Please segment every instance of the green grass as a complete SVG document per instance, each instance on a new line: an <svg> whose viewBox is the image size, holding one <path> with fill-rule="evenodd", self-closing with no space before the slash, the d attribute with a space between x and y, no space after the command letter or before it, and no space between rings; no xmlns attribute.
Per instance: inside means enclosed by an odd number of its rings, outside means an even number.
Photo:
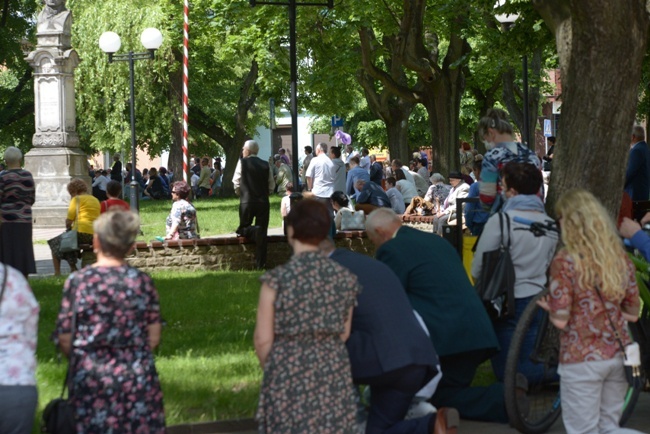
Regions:
<svg viewBox="0 0 650 434"><path fill-rule="evenodd" d="M235 231L239 224L239 198L215 198L217 199L197 200L193 202L196 209L201 236L205 237L236 232ZM140 201L141 228L144 233L137 239L141 241L152 241L156 236L165 236L165 223L172 206L172 200L157 201L156 200ZM281 227L280 204L281 197L273 194L270 200L270 222L269 227Z"/></svg>
<svg viewBox="0 0 650 434"><path fill-rule="evenodd" d="M194 273L166 272L153 275L160 296L162 314L166 324L163 329L162 344L156 352L156 364L161 379L168 425L190 422L220 420L253 416L256 407L261 373L253 349L252 339L259 288L259 272L216 272ZM40 304L37 381L39 392L39 409L36 417L40 421L42 409L52 399L59 395L67 366L66 362L58 363L55 348L50 339L58 313L64 278L43 278L29 281Z"/></svg>

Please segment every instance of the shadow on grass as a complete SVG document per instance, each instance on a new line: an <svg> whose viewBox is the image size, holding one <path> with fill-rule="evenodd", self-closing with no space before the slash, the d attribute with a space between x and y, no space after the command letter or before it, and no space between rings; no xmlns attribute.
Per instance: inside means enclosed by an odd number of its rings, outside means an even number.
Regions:
<svg viewBox="0 0 650 434"><path fill-rule="evenodd" d="M168 424L252 417L255 410L261 373L254 353L252 339L260 284L258 278L261 272L215 272L193 273L166 272L152 274L159 293L162 315L166 323L163 329L161 346L156 352L156 362L163 390ZM40 306L37 381L39 392L39 406L38 419L46 403L59 395L65 374L67 362L58 363L56 350L49 338L54 330L65 278L44 278L30 281Z"/></svg>

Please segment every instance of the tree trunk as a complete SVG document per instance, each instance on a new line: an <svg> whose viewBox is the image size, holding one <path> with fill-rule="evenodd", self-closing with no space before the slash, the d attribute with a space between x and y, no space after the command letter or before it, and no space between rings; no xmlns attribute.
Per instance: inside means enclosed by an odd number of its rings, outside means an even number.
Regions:
<svg viewBox="0 0 650 434"><path fill-rule="evenodd" d="M580 0L535 0L535 6L555 34L562 72L562 118L557 139L547 209L553 215L554 205L561 194L571 188L584 188L594 193L614 218L620 209L631 129L634 123L642 61L646 51L649 19L644 0L613 2L609 0L594 0L587 2Z"/></svg>
<svg viewBox="0 0 650 434"><path fill-rule="evenodd" d="M244 143L243 139L238 146L233 139L232 143L227 143L225 147L222 143L222 148L224 149L226 160L226 167L225 165L222 181L221 196L226 197L231 197L235 195L232 181L237 163L241 155L241 149Z"/></svg>
<svg viewBox="0 0 650 434"><path fill-rule="evenodd" d="M411 112L407 111L405 119L396 119L389 122L385 122L385 124L388 136L388 148L391 161L396 158L400 159L405 165L410 159L410 152L408 144L408 116Z"/></svg>
<svg viewBox="0 0 650 434"><path fill-rule="evenodd" d="M450 71L443 69L438 79L425 88L424 95L424 105L427 111L432 138L433 159L432 169L437 172L447 174L451 171L460 171L459 146L459 138L460 132L459 119L461 98L464 91L464 76L457 70Z"/></svg>

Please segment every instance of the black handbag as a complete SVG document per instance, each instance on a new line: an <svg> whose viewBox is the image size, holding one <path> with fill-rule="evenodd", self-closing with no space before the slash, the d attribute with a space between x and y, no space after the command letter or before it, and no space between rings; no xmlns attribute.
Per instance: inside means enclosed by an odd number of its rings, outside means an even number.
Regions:
<svg viewBox="0 0 650 434"><path fill-rule="evenodd" d="M477 280L475 288L489 315L493 319L504 319L513 317L515 313L515 299L514 295L515 271L510 252L511 239L510 232L510 219L506 213L498 212L501 233L500 244L497 249L483 253L481 273ZM504 218L506 222L508 236L508 243L504 242Z"/></svg>
<svg viewBox="0 0 650 434"><path fill-rule="evenodd" d="M74 364L74 352L71 344L67 371L60 397L54 399L47 404L43 412L41 432L52 434L76 434L76 430L74 413L74 409L69 399L72 391L72 367ZM76 329L75 294L71 292L71 307L72 311L71 328L71 342L74 342L74 336ZM68 397L64 398L66 389Z"/></svg>

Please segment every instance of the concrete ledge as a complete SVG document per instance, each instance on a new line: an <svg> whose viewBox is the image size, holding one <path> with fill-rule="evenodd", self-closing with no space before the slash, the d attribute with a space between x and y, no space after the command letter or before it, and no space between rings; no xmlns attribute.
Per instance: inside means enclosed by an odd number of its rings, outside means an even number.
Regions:
<svg viewBox="0 0 650 434"><path fill-rule="evenodd" d="M256 245L253 241L243 237L230 237L209 238L189 240L138 242L130 256L126 258L129 264L146 272L166 270L204 271L206 270L221 271L254 270ZM374 257L375 248L366 235L365 231L346 231L337 233L334 240L337 247L345 248ZM267 268L272 268L288 261L292 253L291 249L284 235L272 235L268 237L267 252ZM95 262L95 256L90 246L82 246L82 265Z"/></svg>

